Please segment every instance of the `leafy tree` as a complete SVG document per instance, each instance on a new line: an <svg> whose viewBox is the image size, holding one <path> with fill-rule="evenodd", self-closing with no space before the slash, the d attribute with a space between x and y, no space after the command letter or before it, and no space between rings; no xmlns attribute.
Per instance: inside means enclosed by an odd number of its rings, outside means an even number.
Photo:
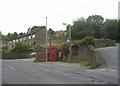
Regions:
<svg viewBox="0 0 120 86"><path fill-rule="evenodd" d="M77 40L75 39L80 39L84 38L84 37L89 35L90 36L94 36L96 38L101 38L102 37L101 28L104 22L104 18L102 16L98 15L91 15L93 16L89 16L87 19L83 18L78 19L75 21L74 19L73 25L71 27L72 39Z"/></svg>
<svg viewBox="0 0 120 86"><path fill-rule="evenodd" d="M18 34L20 35L19 36L26 34L22 32Z"/></svg>
<svg viewBox="0 0 120 86"><path fill-rule="evenodd" d="M12 33L9 33L5 36L7 36L9 41L10 40L12 39Z"/></svg>
<svg viewBox="0 0 120 86"><path fill-rule="evenodd" d="M48 33L50 44L51 46L51 40L53 40L55 33L51 28L49 28Z"/></svg>
<svg viewBox="0 0 120 86"><path fill-rule="evenodd" d="M28 29L28 33L33 32L37 32L37 31L45 29L45 26L33 26L33 27Z"/></svg>
<svg viewBox="0 0 120 86"><path fill-rule="evenodd" d="M72 39L81 39L86 36L86 30L87 32L86 28L87 30L86 20L83 18L81 18L76 21L74 21L73 25L71 27L71 31Z"/></svg>
<svg viewBox="0 0 120 86"><path fill-rule="evenodd" d="M3 35L2 36L2 40L6 41L10 40L9 39L7 36Z"/></svg>
<svg viewBox="0 0 120 86"><path fill-rule="evenodd" d="M107 19L102 28L102 32L104 33L104 38L106 38L114 40L118 40L118 23L116 19L113 20Z"/></svg>
<svg viewBox="0 0 120 86"><path fill-rule="evenodd" d="M11 37L13 39L17 38L18 35L17 32L14 32Z"/></svg>
<svg viewBox="0 0 120 86"><path fill-rule="evenodd" d="M4 34L3 38L5 38L6 42L8 40L12 40L16 38L17 38L18 34L19 33L15 32L12 34L13 33L9 33L5 36Z"/></svg>
<svg viewBox="0 0 120 86"><path fill-rule="evenodd" d="M88 17L86 22L87 22L88 27L90 30L92 35L96 38L101 38L102 34L101 32L101 28L104 22L104 18L102 16L98 15L93 15Z"/></svg>

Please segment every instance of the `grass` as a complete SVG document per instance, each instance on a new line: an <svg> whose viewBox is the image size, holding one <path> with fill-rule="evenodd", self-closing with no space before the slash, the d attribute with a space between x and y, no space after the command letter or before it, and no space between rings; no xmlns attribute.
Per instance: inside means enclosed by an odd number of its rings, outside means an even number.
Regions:
<svg viewBox="0 0 120 86"><path fill-rule="evenodd" d="M90 63L88 59L88 61L84 60L80 60L79 57L75 56L71 58L73 59L68 63L75 63L80 64L81 68L82 67L90 68ZM97 51L95 51L95 55L96 59L95 66L94 68L97 68L101 66L102 64L100 61L100 53Z"/></svg>
<svg viewBox="0 0 120 86"><path fill-rule="evenodd" d="M77 57L73 57L71 61L68 63L76 63L81 65L79 66L85 67L89 67L90 65L89 61L81 60Z"/></svg>
<svg viewBox="0 0 120 86"><path fill-rule="evenodd" d="M96 51L95 50L96 62L96 66L99 67L103 64L100 62L100 52Z"/></svg>

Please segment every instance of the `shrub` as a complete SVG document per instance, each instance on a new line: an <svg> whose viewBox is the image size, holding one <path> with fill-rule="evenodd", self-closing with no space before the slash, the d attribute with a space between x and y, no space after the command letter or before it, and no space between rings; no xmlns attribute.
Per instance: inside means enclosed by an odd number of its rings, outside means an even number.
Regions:
<svg viewBox="0 0 120 86"><path fill-rule="evenodd" d="M38 45L34 47L34 51L38 51L42 49L42 46L38 46Z"/></svg>
<svg viewBox="0 0 120 86"><path fill-rule="evenodd" d="M73 42L73 46L77 46L80 45L80 40L76 40Z"/></svg>
<svg viewBox="0 0 120 86"><path fill-rule="evenodd" d="M69 52L69 45L67 44L63 44L62 47L62 51L63 55L67 56Z"/></svg>
<svg viewBox="0 0 120 86"><path fill-rule="evenodd" d="M13 51L21 53L19 52L22 52L32 51L32 46L29 44L24 43L20 42L16 42L18 43L15 43L15 47L14 47Z"/></svg>
<svg viewBox="0 0 120 86"><path fill-rule="evenodd" d="M90 36L87 36L80 41L80 45L93 45L94 47L95 43L95 39L94 38Z"/></svg>

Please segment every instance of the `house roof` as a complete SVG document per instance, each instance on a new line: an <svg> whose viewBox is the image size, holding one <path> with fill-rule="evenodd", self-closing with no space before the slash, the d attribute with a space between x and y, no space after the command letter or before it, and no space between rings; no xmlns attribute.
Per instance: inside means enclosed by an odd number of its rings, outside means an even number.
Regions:
<svg viewBox="0 0 120 86"><path fill-rule="evenodd" d="M21 38L32 35L36 34L38 32L29 32L31 33L27 33L23 35L20 35L13 39L9 40L10 41Z"/></svg>

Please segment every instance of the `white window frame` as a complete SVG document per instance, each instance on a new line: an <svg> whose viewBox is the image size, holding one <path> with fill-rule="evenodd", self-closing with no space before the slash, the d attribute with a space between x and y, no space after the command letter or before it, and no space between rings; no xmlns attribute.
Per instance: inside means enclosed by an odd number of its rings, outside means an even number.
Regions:
<svg viewBox="0 0 120 86"><path fill-rule="evenodd" d="M31 36L33 37L31 38L35 38L35 34Z"/></svg>
<svg viewBox="0 0 120 86"><path fill-rule="evenodd" d="M31 39L31 36L29 36L28 39Z"/></svg>
<svg viewBox="0 0 120 86"><path fill-rule="evenodd" d="M22 41L22 38L18 39L21 41Z"/></svg>
<svg viewBox="0 0 120 86"><path fill-rule="evenodd" d="M23 40L26 40L26 37L24 37Z"/></svg>

